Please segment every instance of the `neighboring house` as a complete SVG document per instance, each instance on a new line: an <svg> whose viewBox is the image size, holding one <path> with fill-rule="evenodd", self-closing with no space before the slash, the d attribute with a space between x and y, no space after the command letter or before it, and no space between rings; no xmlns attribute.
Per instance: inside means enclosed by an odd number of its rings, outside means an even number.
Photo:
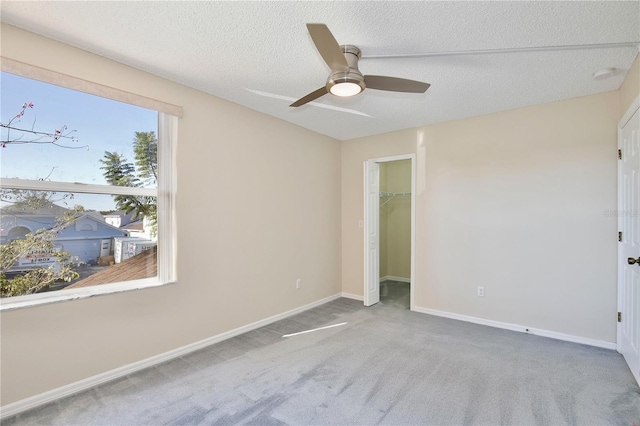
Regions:
<svg viewBox="0 0 640 426"><path fill-rule="evenodd" d="M110 225L105 222L99 212L86 211L77 220L60 231L54 241L55 251L65 251L76 258L75 262L96 263L99 257L111 254L113 250L113 238L129 236L127 231ZM5 244L13 240L21 238L42 228L50 229L55 226L57 218L69 211L65 208L52 203L44 207L36 209L26 208L22 203L18 203L0 208L0 244ZM32 263L25 258L17 264L14 270L29 269ZM51 262L43 261L45 265Z"/></svg>
<svg viewBox="0 0 640 426"><path fill-rule="evenodd" d="M130 236L143 238L153 240L155 240L155 232L153 232L153 227L149 222L148 217L138 217L134 220L133 216L134 212L126 213L123 211L117 211L104 215L103 215L105 222L115 227L127 230Z"/></svg>
<svg viewBox="0 0 640 426"><path fill-rule="evenodd" d="M141 220L137 220L126 225L120 228L127 231L131 237L137 237L156 241L157 237L152 231L152 227L146 217Z"/></svg>
<svg viewBox="0 0 640 426"><path fill-rule="evenodd" d="M114 227L119 228L126 226L133 222L133 212L127 213L123 211L115 211L117 212L110 213L103 216L106 223Z"/></svg>
<svg viewBox="0 0 640 426"><path fill-rule="evenodd" d="M137 220L135 221L130 223L126 225L122 226L122 229L127 230L127 231L131 237L137 237L146 238L145 234L144 225L142 220Z"/></svg>

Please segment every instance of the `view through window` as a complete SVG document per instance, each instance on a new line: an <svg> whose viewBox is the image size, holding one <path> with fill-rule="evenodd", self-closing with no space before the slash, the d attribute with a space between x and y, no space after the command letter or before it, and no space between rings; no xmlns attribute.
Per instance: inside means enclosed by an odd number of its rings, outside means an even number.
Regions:
<svg viewBox="0 0 640 426"><path fill-rule="evenodd" d="M4 298L158 277L157 248L162 211L158 206L159 163L158 158L158 112L21 77L3 72L0 76L1 91L0 178L0 272L1 294Z"/></svg>

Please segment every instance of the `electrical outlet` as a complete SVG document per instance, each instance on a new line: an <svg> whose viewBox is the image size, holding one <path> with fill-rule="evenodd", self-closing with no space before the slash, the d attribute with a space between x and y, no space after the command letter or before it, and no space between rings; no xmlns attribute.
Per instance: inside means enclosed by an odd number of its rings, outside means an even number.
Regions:
<svg viewBox="0 0 640 426"><path fill-rule="evenodd" d="M296 282L296 289L300 289L301 287L301 279L297 279Z"/></svg>
<svg viewBox="0 0 640 426"><path fill-rule="evenodd" d="M477 289L477 296L480 297L484 297L485 293L485 290L483 286L478 286Z"/></svg>

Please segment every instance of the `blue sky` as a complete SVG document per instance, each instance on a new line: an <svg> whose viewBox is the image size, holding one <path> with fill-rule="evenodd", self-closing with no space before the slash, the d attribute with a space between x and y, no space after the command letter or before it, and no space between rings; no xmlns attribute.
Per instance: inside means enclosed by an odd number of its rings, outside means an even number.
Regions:
<svg viewBox="0 0 640 426"><path fill-rule="evenodd" d="M0 176L10 178L41 179L49 176L50 181L79 182L93 184L106 184L102 174L100 160L106 151L122 153L129 161L134 162L132 144L135 131L157 131L157 112L40 82L5 73L0 73L0 122L5 124L20 111L23 104L31 102L35 107L27 109L20 122L14 121L13 126L21 128L33 128L38 131L53 132L65 125L71 130L76 130L77 142L61 140L64 145L78 147L88 145L88 148L67 149L49 144L10 144L0 150ZM111 197L93 197L91 203L87 197L79 195L75 198L79 205L84 198L89 205L84 208L107 209ZM6 140L7 132L3 127L1 137ZM12 132L12 139L17 134Z"/></svg>

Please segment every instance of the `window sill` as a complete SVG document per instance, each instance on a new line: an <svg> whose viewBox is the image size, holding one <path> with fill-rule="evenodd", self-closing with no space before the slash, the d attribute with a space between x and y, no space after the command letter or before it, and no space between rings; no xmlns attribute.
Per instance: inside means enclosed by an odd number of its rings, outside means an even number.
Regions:
<svg viewBox="0 0 640 426"><path fill-rule="evenodd" d="M56 291L0 299L0 312L49 304L93 297L98 296L167 285L173 282L162 282L156 277L131 281L105 284L82 288Z"/></svg>

